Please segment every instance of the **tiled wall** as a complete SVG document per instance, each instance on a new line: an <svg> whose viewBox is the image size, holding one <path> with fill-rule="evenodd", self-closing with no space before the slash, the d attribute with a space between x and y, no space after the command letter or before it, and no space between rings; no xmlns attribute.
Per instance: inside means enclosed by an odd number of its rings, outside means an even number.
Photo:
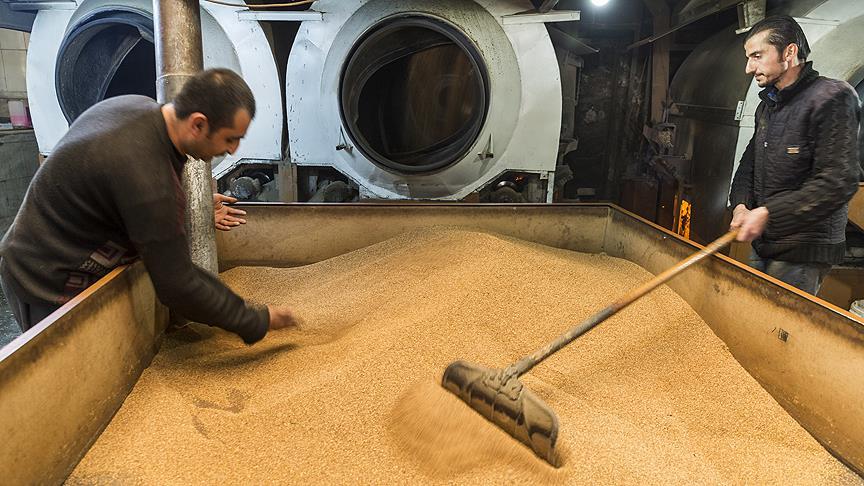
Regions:
<svg viewBox="0 0 864 486"><path fill-rule="evenodd" d="M5 29L0 29L0 97L19 97L26 92L26 82L25 78L26 68L26 51L29 44L29 33Z"/></svg>

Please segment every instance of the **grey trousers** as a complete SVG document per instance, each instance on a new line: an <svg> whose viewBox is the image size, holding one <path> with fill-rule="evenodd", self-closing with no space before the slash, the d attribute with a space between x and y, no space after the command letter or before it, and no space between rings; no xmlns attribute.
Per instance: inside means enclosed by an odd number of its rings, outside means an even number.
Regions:
<svg viewBox="0 0 864 486"><path fill-rule="evenodd" d="M825 277L830 271L832 266L829 264L817 263L801 263L782 261L762 258L754 250L751 254L749 262L750 266L777 279L811 294L816 295L820 288Z"/></svg>
<svg viewBox="0 0 864 486"><path fill-rule="evenodd" d="M0 259L0 285L15 318L21 328L22 332L26 331L37 324L46 317L55 311L60 306L40 303L29 303L22 300L22 296L17 283L13 278L4 271L2 259Z"/></svg>

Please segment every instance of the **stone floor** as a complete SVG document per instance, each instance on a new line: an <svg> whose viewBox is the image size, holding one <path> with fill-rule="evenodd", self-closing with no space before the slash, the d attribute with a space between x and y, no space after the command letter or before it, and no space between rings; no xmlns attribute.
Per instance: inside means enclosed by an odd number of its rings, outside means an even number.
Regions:
<svg viewBox="0 0 864 486"><path fill-rule="evenodd" d="M10 308L2 291L0 291L0 347L4 346L21 334L20 328L15 320Z"/></svg>

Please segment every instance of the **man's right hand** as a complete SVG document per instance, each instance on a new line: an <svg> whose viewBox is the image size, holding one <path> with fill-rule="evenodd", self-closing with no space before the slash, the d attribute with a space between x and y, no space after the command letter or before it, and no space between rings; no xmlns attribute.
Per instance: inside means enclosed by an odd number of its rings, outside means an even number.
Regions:
<svg viewBox="0 0 864 486"><path fill-rule="evenodd" d="M734 208L733 212L733 216L732 220L730 224L730 229L740 229L740 228L744 221L746 216L750 211L745 205L739 204Z"/></svg>
<svg viewBox="0 0 864 486"><path fill-rule="evenodd" d="M737 241L746 242L751 242L761 236L765 229L769 219L769 213L767 208L763 206L750 210L746 208L743 204L739 204L733 211L733 218L730 224L730 229L739 229L736 239Z"/></svg>
<svg viewBox="0 0 864 486"><path fill-rule="evenodd" d="M281 329L291 327L299 327L300 319L292 308L285 306L280 306L276 307L272 306L267 306L268 308L270 321L269 322L269 330Z"/></svg>

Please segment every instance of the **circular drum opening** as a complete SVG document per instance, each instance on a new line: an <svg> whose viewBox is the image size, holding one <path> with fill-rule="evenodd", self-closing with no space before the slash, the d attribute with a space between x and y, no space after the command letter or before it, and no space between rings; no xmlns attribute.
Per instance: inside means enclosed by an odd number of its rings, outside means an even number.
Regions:
<svg viewBox="0 0 864 486"><path fill-rule="evenodd" d="M344 64L340 87L341 111L343 122L356 146L366 157L383 168L402 173L424 173L439 170L460 160L475 142L484 124L489 104L489 86L486 66L474 43L453 25L431 17L411 15L386 20L376 25L356 43Z"/></svg>
<svg viewBox="0 0 864 486"><path fill-rule="evenodd" d="M127 94L138 94L156 98L156 73L152 18L136 11L113 8L91 13L79 21L69 32L61 45L57 58L55 84L60 105L66 119L70 123L91 106L107 98Z"/></svg>

